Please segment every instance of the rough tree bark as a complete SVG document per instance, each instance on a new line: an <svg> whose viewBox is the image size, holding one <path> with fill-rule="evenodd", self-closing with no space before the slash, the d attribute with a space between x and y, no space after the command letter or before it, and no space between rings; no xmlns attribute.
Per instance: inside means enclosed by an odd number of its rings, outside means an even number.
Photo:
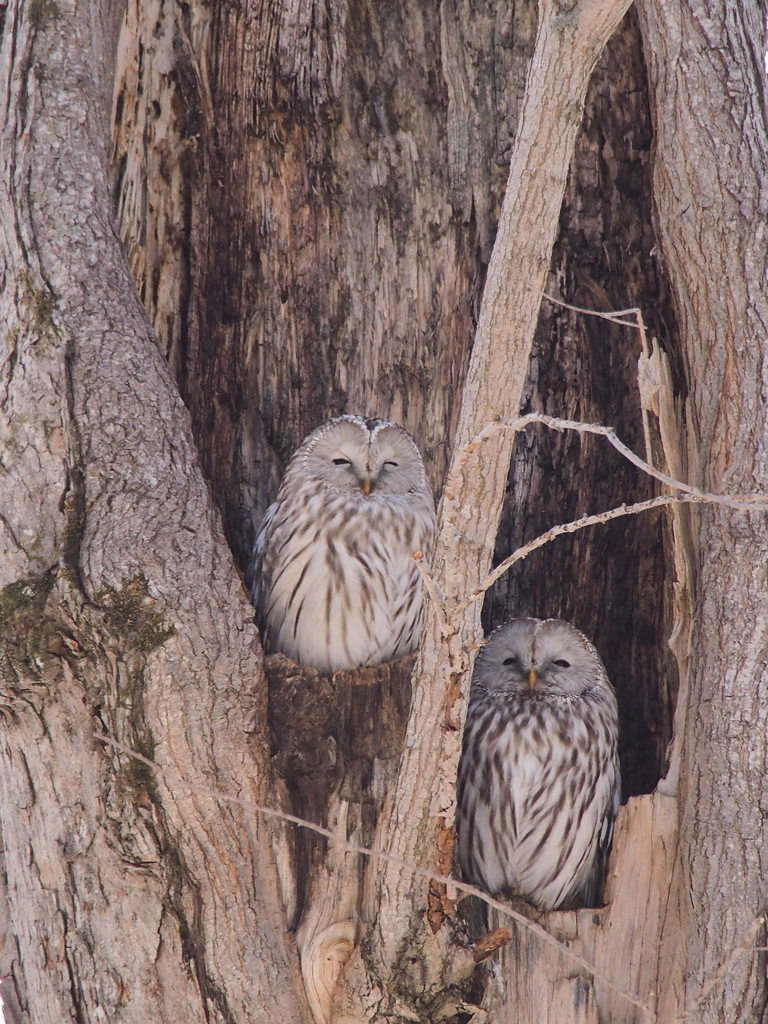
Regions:
<svg viewBox="0 0 768 1024"><path fill-rule="evenodd" d="M767 408L768 298L765 269L768 252L764 228L768 174L768 123L764 72L765 10L757 1L728 7L643 0L639 7L645 42L656 133L654 186L658 232L678 311L692 427L691 480L723 492L765 491L768 484ZM767 652L766 622L768 533L765 514L740 515L720 509L706 509L700 519L696 616L680 788L680 839L677 876L661 954L674 959L664 970L666 989L661 1011L668 1016L695 1000L707 978L741 940L753 919L766 913L766 760L768 756L766 712ZM742 956L696 1018L707 1021L764 1019L767 1000L765 952Z"/></svg>
<svg viewBox="0 0 768 1024"><path fill-rule="evenodd" d="M113 223L107 174L109 115L117 24L108 4L11 3L3 9L0 261L2 265L2 577L2 770L0 774L2 869L11 925L2 965L9 1005L27 1021L218 1021L309 1020L295 950L285 927L268 836L252 817L175 790L96 740L99 733L118 735L183 776L259 797L265 791L267 755L263 664L256 629L194 452L188 416L140 304Z"/></svg>

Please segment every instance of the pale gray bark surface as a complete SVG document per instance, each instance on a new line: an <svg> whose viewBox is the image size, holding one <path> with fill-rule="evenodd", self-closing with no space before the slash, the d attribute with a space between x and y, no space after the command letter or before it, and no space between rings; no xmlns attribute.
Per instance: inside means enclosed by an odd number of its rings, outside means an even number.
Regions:
<svg viewBox="0 0 768 1024"><path fill-rule="evenodd" d="M179 775L259 797L265 783L265 685L257 632L193 449L187 415L138 299L112 221L106 172L109 105L116 25L106 3L8 5L2 41L2 220L3 430L8 455L0 485L7 554L2 563L3 591L3 763L0 804L4 868L15 947L2 965L30 1022L257 1021L270 1014L296 1023L307 1019L293 946L286 933L269 844L253 817L165 786L94 740L94 732L109 732L148 751Z"/></svg>
<svg viewBox="0 0 768 1024"><path fill-rule="evenodd" d="M692 481L714 491L736 493L768 490L767 406L768 296L765 272L768 250L765 233L768 141L764 64L765 10L758 2L722 5L643 0L640 6L656 133L655 188L658 233L675 296L688 381L696 457L691 462ZM765 913L768 870L766 824L768 738L768 529L765 515L708 509L701 512L698 581L691 682L681 780L681 841L677 901L679 920L669 921L669 933L686 937L665 947L676 962L670 973L668 1007L687 1005L697 996L705 980L743 936L753 918ZM763 1020L766 1002L765 954L743 956L694 1019L706 1021Z"/></svg>

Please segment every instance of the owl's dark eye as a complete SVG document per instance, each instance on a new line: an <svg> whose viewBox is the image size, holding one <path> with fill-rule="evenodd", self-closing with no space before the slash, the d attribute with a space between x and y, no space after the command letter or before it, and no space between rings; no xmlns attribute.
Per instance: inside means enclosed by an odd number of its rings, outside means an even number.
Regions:
<svg viewBox="0 0 768 1024"><path fill-rule="evenodd" d="M396 468L398 467L398 463L394 461L385 461L383 466L390 466Z"/></svg>
<svg viewBox="0 0 768 1024"><path fill-rule="evenodd" d="M504 659L503 664L505 666L509 666L513 665L517 663L517 657L512 656Z"/></svg>
<svg viewBox="0 0 768 1024"><path fill-rule="evenodd" d="M554 664L558 666L563 668L567 668L571 667L571 663L564 659L554 659Z"/></svg>
<svg viewBox="0 0 768 1024"><path fill-rule="evenodd" d="M334 465L338 466L351 465L351 461L347 459L343 458L336 458L332 460Z"/></svg>

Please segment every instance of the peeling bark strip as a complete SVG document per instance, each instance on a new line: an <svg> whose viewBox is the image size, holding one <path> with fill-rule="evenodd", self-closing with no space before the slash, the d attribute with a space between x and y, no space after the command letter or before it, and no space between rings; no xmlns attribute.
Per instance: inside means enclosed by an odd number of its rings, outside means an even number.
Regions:
<svg viewBox="0 0 768 1024"><path fill-rule="evenodd" d="M292 941L286 933L268 835L234 809L166 790L161 780L105 753L90 737L99 723L180 774L258 795L264 790L269 758L264 733L266 689L256 629L194 453L187 415L137 296L114 228L105 162L115 31L113 7L105 2L7 4L0 54L0 234L2 357L0 428L7 455L0 481L0 578L4 608L0 804L4 878L14 942L3 949L2 970L27 1018L36 1024L109 1019L113 1023L310 1021Z"/></svg>

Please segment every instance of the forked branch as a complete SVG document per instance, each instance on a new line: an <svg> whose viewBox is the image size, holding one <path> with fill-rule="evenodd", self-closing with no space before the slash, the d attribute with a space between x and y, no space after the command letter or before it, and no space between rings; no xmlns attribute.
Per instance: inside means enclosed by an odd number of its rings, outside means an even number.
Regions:
<svg viewBox="0 0 768 1024"><path fill-rule="evenodd" d="M559 524L517 549L489 573L485 578L466 598L448 607L422 557L418 561L426 587L438 611L444 632L449 631L458 617L477 600L513 565L558 536L629 515L634 515L661 506L683 503L704 503L717 504L743 511L768 510L768 496L759 494L747 495L721 495L701 490L665 474L635 454L610 427L549 416L542 413L534 412L514 420L500 418L489 424L465 445L455 461L445 488L445 521L449 524L452 542L457 545L461 540L456 525L461 480L469 459L485 441L503 431L518 432L537 422L558 431L570 430L583 434L591 434L603 437L625 458L640 470L678 493L661 495L629 506L625 504L603 512L585 516L565 524ZM615 318L607 314L599 314L609 319Z"/></svg>

